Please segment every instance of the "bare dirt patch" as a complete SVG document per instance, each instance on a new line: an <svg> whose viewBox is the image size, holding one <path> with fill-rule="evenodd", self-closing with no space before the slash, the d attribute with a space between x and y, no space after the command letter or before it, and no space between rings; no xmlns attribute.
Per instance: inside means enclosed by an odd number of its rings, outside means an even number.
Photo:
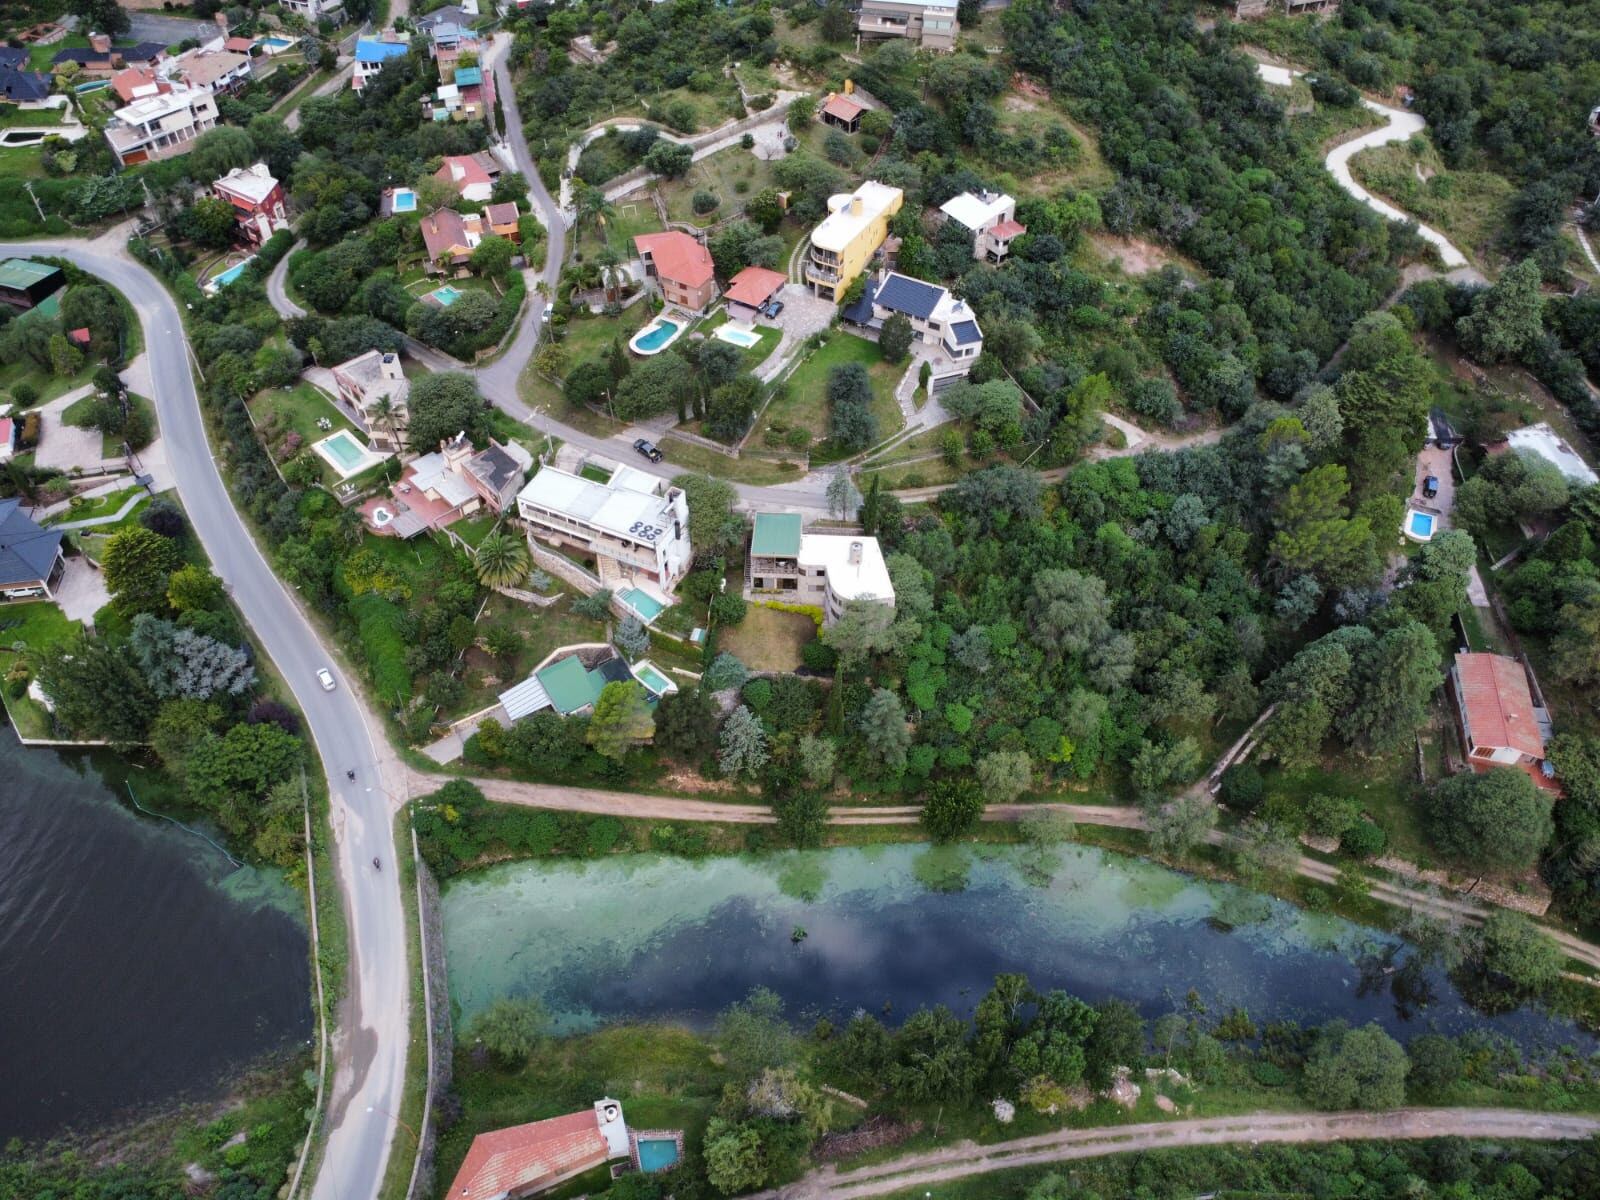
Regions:
<svg viewBox="0 0 1600 1200"><path fill-rule="evenodd" d="M1141 275L1151 273L1169 264L1185 265L1178 256L1152 242L1143 239L1119 237L1111 234L1098 233L1091 236L1091 241L1105 258L1119 262L1124 272L1133 275Z"/></svg>

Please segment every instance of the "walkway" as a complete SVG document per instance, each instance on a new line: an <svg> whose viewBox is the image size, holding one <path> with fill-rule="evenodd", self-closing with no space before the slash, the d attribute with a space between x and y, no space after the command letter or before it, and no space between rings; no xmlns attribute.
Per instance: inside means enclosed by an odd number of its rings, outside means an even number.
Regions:
<svg viewBox="0 0 1600 1200"><path fill-rule="evenodd" d="M750 1200L855 1200L920 1189L988 1172L1117 1154L1199 1146L1322 1143L1362 1140L1419 1140L1452 1137L1500 1140L1583 1140L1600 1132L1600 1118L1492 1108L1414 1108L1380 1112L1299 1113L1261 1112L1222 1117L1059 1131L981 1146L970 1141L869 1164L844 1172L831 1165L814 1170L792 1185L755 1194Z"/></svg>
<svg viewBox="0 0 1600 1200"><path fill-rule="evenodd" d="M1386 126L1361 135L1336 147L1326 156L1325 165L1345 191L1384 217L1402 223L1415 221L1412 217L1369 192L1354 180L1349 167L1351 159L1363 150L1388 144L1406 141L1426 128L1426 121L1417 114L1383 105L1363 97L1361 105L1386 120ZM1470 266L1466 256L1441 233L1425 225L1418 224L1418 233L1426 241L1436 247L1446 268L1452 269ZM1305 72L1258 61L1257 70L1264 82L1273 86L1286 87Z"/></svg>
<svg viewBox="0 0 1600 1200"><path fill-rule="evenodd" d="M58 523L51 526L52 530L63 531L85 529L115 524L123 519L141 501L149 497L147 492L140 488L133 491L115 513L72 521Z"/></svg>

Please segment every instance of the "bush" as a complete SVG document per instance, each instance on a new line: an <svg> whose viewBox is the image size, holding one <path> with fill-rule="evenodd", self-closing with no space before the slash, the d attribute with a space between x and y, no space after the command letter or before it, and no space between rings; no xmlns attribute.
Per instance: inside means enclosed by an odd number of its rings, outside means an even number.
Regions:
<svg viewBox="0 0 1600 1200"><path fill-rule="evenodd" d="M1387 835L1381 827L1368 819L1360 819L1345 830L1341 838L1340 848L1343 853L1361 859L1370 859L1382 854L1387 845Z"/></svg>
<svg viewBox="0 0 1600 1200"><path fill-rule="evenodd" d="M1259 770L1251 764L1239 763L1228 767L1220 776L1218 800L1231 810L1243 813L1252 813L1260 806L1264 793L1264 783Z"/></svg>
<svg viewBox="0 0 1600 1200"><path fill-rule="evenodd" d="M930 786L921 814L922 825L936 841L945 842L959 837L976 827L984 811L984 796L977 782L970 778L955 777L937 780Z"/></svg>
<svg viewBox="0 0 1600 1200"><path fill-rule="evenodd" d="M695 192L692 198L692 209L698 215L708 214L717 208L720 202L717 196L710 192L702 190Z"/></svg>

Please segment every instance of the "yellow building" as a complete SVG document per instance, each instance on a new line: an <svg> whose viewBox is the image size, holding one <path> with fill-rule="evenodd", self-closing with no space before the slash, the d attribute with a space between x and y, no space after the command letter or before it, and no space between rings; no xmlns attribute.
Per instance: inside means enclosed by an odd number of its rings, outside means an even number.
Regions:
<svg viewBox="0 0 1600 1200"><path fill-rule="evenodd" d="M806 281L818 297L837 301L866 267L887 236L889 220L903 207L903 192L898 188L867 180L853 193L835 195L828 200L830 215L821 222L811 236L805 272Z"/></svg>

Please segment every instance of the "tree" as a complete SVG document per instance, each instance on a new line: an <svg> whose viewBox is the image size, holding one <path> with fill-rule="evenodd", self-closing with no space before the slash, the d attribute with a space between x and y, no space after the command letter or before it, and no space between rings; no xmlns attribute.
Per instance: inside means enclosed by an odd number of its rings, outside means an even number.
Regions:
<svg viewBox="0 0 1600 1200"><path fill-rule="evenodd" d="M1093 645L1104 640L1110 633L1109 618L1110 606L1104 581L1098 577L1070 569L1047 568L1035 574L1025 608L1029 629L1036 643L1052 658L1082 655Z"/></svg>
<svg viewBox="0 0 1600 1200"><path fill-rule="evenodd" d="M808 733L801 736L797 749L797 755L802 774L808 783L815 787L826 789L832 785L835 773L837 751L835 742L830 738Z"/></svg>
<svg viewBox="0 0 1600 1200"><path fill-rule="evenodd" d="M144 738L156 700L142 674L118 644L81 632L39 654L35 666L35 680L54 705L54 716L61 724L82 736L103 739L119 745L137 743Z"/></svg>
<svg viewBox="0 0 1600 1200"><path fill-rule="evenodd" d="M191 802L215 815L222 827L231 833L240 834L251 826L256 805L272 786L291 777L303 766L303 743L274 724L238 724L228 729L224 734L206 737L193 747L188 758L186 790Z"/></svg>
<svg viewBox="0 0 1600 1200"><path fill-rule="evenodd" d="M908 317L897 311L884 321L879 337L879 347L886 361L892 364L898 364L904 361L910 349L914 335L914 330Z"/></svg>
<svg viewBox="0 0 1600 1200"><path fill-rule="evenodd" d="M468 1028L468 1035L474 1044L482 1046L503 1069L515 1069L524 1065L538 1048L548 1029L548 1019L545 1009L538 999L502 997L474 1017Z"/></svg>
<svg viewBox="0 0 1600 1200"><path fill-rule="evenodd" d="M865 705L860 718L860 735L867 758L875 769L890 775L896 774L904 768L912 734L899 695L884 688L876 688Z"/></svg>
<svg viewBox="0 0 1600 1200"><path fill-rule="evenodd" d="M1549 645L1553 668L1557 676L1564 680L1582 685L1590 684L1600 677L1600 588L1590 582L1573 602L1563 605L1557 617L1557 630Z"/></svg>
<svg viewBox="0 0 1600 1200"><path fill-rule="evenodd" d="M854 484L848 468L843 464L838 464L830 474L825 495L830 513L838 520L846 520L859 508L862 498Z"/></svg>
<svg viewBox="0 0 1600 1200"><path fill-rule="evenodd" d="M1530 996L1545 993L1558 982L1565 965L1565 955L1554 939L1522 914L1495 908L1474 936L1474 962L1491 982L1512 993Z"/></svg>
<svg viewBox="0 0 1600 1200"><path fill-rule="evenodd" d="M871 382L865 366L859 363L846 363L830 369L827 387L827 397L829 408L829 437L845 452L858 452L873 444L877 436L876 420L871 410L872 398Z"/></svg>
<svg viewBox="0 0 1600 1200"><path fill-rule="evenodd" d="M1464 865L1486 870L1520 871L1532 866L1552 834L1551 801L1522 771L1500 767L1482 773L1466 772L1440 780L1425 802L1429 837L1444 855Z"/></svg>
<svg viewBox="0 0 1600 1200"><path fill-rule="evenodd" d="M703 686L713 692L742 687L749 677L749 671L741 661L730 652L725 651L718 654L705 673L702 680Z"/></svg>
<svg viewBox="0 0 1600 1200"><path fill-rule="evenodd" d="M992 751L978 760L976 767L977 778L988 801L993 803L1008 804L1016 800L1032 786L1032 762L1025 751Z"/></svg>
<svg viewBox="0 0 1600 1200"><path fill-rule="evenodd" d="M245 651L142 612L133 621L128 647L155 695L161 699L187 699L206 700L222 694L239 696L255 683L255 672Z"/></svg>
<svg viewBox="0 0 1600 1200"><path fill-rule="evenodd" d="M1429 703L1439 681L1441 660L1436 639L1427 627L1416 621L1406 621L1387 630L1354 660L1351 678L1352 704L1336 721L1337 732L1344 741L1373 753L1391 750L1412 740L1426 719Z"/></svg>
<svg viewBox="0 0 1600 1200"><path fill-rule="evenodd" d="M607 683L595 701L586 734L587 741L600 755L619 761L632 749L649 741L654 733L654 720L643 689L636 681Z"/></svg>
<svg viewBox="0 0 1600 1200"><path fill-rule="evenodd" d="M667 352L648 359L641 365L634 368L615 390L613 408L618 419L633 421L668 412L676 408L680 400L689 398L693 392L693 379L687 361L677 353Z"/></svg>
<svg viewBox="0 0 1600 1200"><path fill-rule="evenodd" d="M115 0L71 0L66 10L79 19L79 28L86 33L93 31L106 34L114 37L127 32L131 27L131 19Z"/></svg>
<svg viewBox="0 0 1600 1200"><path fill-rule="evenodd" d="M1307 472L1298 483L1291 486L1277 513L1278 532L1271 542L1271 552L1288 570L1305 572L1332 586L1348 586L1371 578L1376 565L1370 528L1364 518L1351 518L1344 502L1350 490L1344 466L1330 463Z"/></svg>
<svg viewBox="0 0 1600 1200"><path fill-rule="evenodd" d="M708 1181L722 1193L730 1196L753 1190L766 1182L768 1175L760 1131L751 1124L729 1121L720 1117L713 1117L708 1124L702 1151Z"/></svg>
<svg viewBox="0 0 1600 1200"><path fill-rule="evenodd" d="M249 134L245 129L228 125L219 125L203 133L192 142L185 157L192 179L211 180L224 175L236 168L249 166L257 159L257 152Z"/></svg>
<svg viewBox="0 0 1600 1200"><path fill-rule="evenodd" d="M215 731L222 719L221 709L215 704L189 699L178 699L163 703L149 729L149 744L170 774L182 783L187 756L195 745Z"/></svg>
<svg viewBox="0 0 1600 1200"><path fill-rule="evenodd" d="M650 645L649 633L643 622L636 615L630 614L623 618L614 630L613 639L618 648L628 657L636 661L648 652Z"/></svg>
<svg viewBox="0 0 1600 1200"><path fill-rule="evenodd" d="M819 30L824 41L831 43L845 42L851 37L855 27L855 21L848 7L839 0L832 0L822 10L819 22Z"/></svg>
<svg viewBox="0 0 1600 1200"><path fill-rule="evenodd" d="M516 248L510 239L500 236L490 236L482 239L470 256L470 267L481 275L495 279L503 279L509 271Z"/></svg>
<svg viewBox="0 0 1600 1200"><path fill-rule="evenodd" d="M652 173L670 179L676 179L686 174L693 162L693 149L688 145L663 138L656 141L645 154L643 161L645 168Z"/></svg>
<svg viewBox="0 0 1600 1200"><path fill-rule="evenodd" d="M822 630L821 640L838 654L840 666L847 667L864 661L874 653L888 652L899 644L895 626L895 612L886 605L870 601L852 600L847 602L840 617Z"/></svg>
<svg viewBox="0 0 1600 1200"><path fill-rule="evenodd" d="M1443 1091L1460 1080L1464 1067L1463 1055L1453 1039L1439 1034L1425 1034L1412 1040L1406 1049L1411 1063L1408 1081L1411 1086L1426 1092Z"/></svg>
<svg viewBox="0 0 1600 1200"><path fill-rule="evenodd" d="M1327 1110L1396 1108L1404 1103L1406 1075L1411 1065L1403 1047L1374 1023L1350 1031L1339 1021L1324 1028L1307 1059L1302 1083L1308 1099L1317 1107Z"/></svg>
<svg viewBox="0 0 1600 1200"><path fill-rule="evenodd" d="M489 433L486 407L473 376L458 371L427 374L412 385L409 396L410 415L407 436L411 449L425 454L462 431L475 444L486 440Z"/></svg>
<svg viewBox="0 0 1600 1200"><path fill-rule="evenodd" d="M1111 1084L1117 1067L1124 1066L1137 1069L1143 1059L1145 1050L1144 1022L1135 1008L1123 1001L1112 998L1095 1006L1096 1015L1092 1030L1084 1044L1084 1077L1091 1087L1102 1090Z"/></svg>
<svg viewBox="0 0 1600 1200"><path fill-rule="evenodd" d="M793 1062L797 1052L795 1036L783 1014L783 1001L775 992L758 986L742 1001L734 1003L718 1015L715 1026L715 1041L730 1074L737 1080L749 1080L765 1069L783 1067Z"/></svg>
<svg viewBox="0 0 1600 1200"><path fill-rule="evenodd" d="M225 594L222 581L205 567L197 564L186 564L169 575L167 590L167 602L173 610L179 613L217 609L223 606Z"/></svg>
<svg viewBox="0 0 1600 1200"><path fill-rule="evenodd" d="M894 1060L887 1066L885 1081L891 1093L901 1102L914 1103L962 1100L970 1095L977 1082L977 1063L967 1043L967 1024L941 1005L931 1009L920 1009L906 1021L894 1038Z"/></svg>
<svg viewBox="0 0 1600 1200"><path fill-rule="evenodd" d="M183 564L181 554L172 541L144 527L128 527L119 531L108 540L101 554L101 563L107 587L117 612L130 619L141 612L160 613L167 611L167 590L170 575Z"/></svg>
<svg viewBox="0 0 1600 1200"><path fill-rule="evenodd" d="M784 213L783 202L777 190L769 187L757 192L746 201L743 214L757 224L765 234L772 234L777 230L782 221Z"/></svg>
<svg viewBox="0 0 1600 1200"><path fill-rule="evenodd" d="M236 222L233 207L228 201L216 197L206 196L196 201L186 215L184 224L194 239L202 245L214 249L220 249L228 246L232 240Z"/></svg>
<svg viewBox="0 0 1600 1200"><path fill-rule="evenodd" d="M768 739L764 728L747 705L741 704L732 711L722 726L720 741L719 765L723 774L754 776L765 766L769 758Z"/></svg>
<svg viewBox="0 0 1600 1200"><path fill-rule="evenodd" d="M973 779L957 776L948 776L935 781L929 786L921 814L921 823L935 841L944 842L955 840L974 829L982 817L985 805L984 792Z"/></svg>
<svg viewBox="0 0 1600 1200"><path fill-rule="evenodd" d="M1218 814L1216 806L1209 798L1202 796L1184 795L1165 805L1148 819L1149 838L1152 849L1159 855L1166 857L1181 857L1205 839L1217 823Z"/></svg>
<svg viewBox="0 0 1600 1200"><path fill-rule="evenodd" d="M1140 802L1147 805L1156 804L1161 800L1168 785L1185 782L1197 772L1200 766L1200 750L1194 738L1186 737L1159 742L1143 740L1130 765L1130 778Z"/></svg>
<svg viewBox="0 0 1600 1200"><path fill-rule="evenodd" d="M653 744L661 752L686 761L695 762L710 754L717 746L716 725L718 710L707 689L689 688L661 698L656 707Z"/></svg>
<svg viewBox="0 0 1600 1200"><path fill-rule="evenodd" d="M526 580L532 564L531 554L521 538L512 532L491 532L481 540L473 556L474 568L479 582L490 588L512 587Z"/></svg>
<svg viewBox="0 0 1600 1200"><path fill-rule="evenodd" d="M1543 298L1540 292L1541 274L1538 263L1530 257L1505 271L1494 285L1478 292L1474 299L1471 312L1456 323L1456 334L1464 350L1480 363L1493 363L1522 358L1543 334Z"/></svg>
<svg viewBox="0 0 1600 1200"><path fill-rule="evenodd" d="M744 522L732 512L737 495L732 485L707 475L684 474L674 478L671 483L684 492L689 511L688 530L691 543L698 554L714 554L734 547L743 538Z"/></svg>

